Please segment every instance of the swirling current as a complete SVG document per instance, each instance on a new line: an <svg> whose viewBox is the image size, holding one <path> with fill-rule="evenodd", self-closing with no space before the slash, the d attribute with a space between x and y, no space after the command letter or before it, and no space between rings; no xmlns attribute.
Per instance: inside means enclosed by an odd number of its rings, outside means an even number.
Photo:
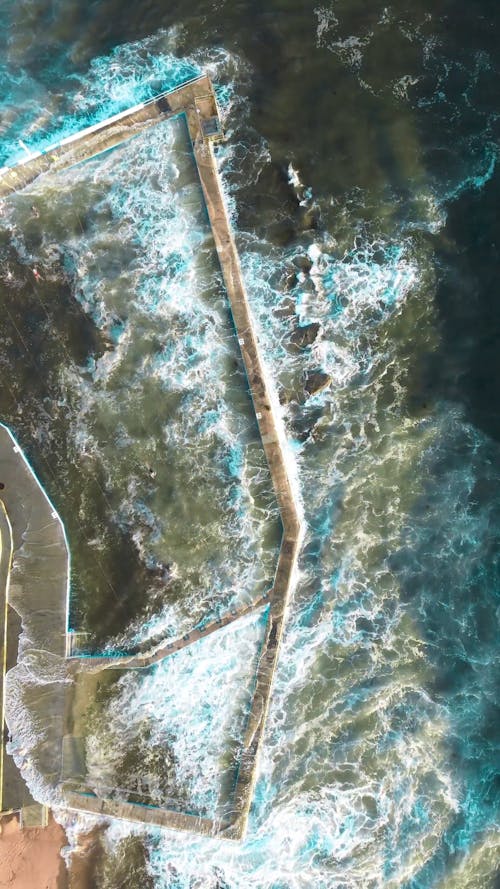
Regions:
<svg viewBox="0 0 500 889"><path fill-rule="evenodd" d="M273 692L247 837L240 845L115 822L103 828L94 885L186 889L493 889L499 885L499 474L500 458L498 310L498 6L489 1L361 3L356 0L240 2L202 0L162 5L2 0L0 78L0 163L5 164L207 70L215 85L228 140L216 150L264 360L280 403L306 534ZM0 407L64 520L73 552L71 620L83 651L132 650L260 594L270 582L279 539L278 517L183 124L179 119L85 164L36 184L0 206ZM107 702L106 718L94 710L87 754L95 787L105 788L123 762L120 736L132 747L145 725L156 752L166 736L182 804L206 813L221 807L221 773L238 744L263 622L257 614L180 653L142 679L123 677ZM9 725L32 794L57 804L52 778L44 767L43 722L37 712L37 689L60 680L60 668L41 657L39 667L13 675ZM72 840L87 822L58 812Z"/></svg>

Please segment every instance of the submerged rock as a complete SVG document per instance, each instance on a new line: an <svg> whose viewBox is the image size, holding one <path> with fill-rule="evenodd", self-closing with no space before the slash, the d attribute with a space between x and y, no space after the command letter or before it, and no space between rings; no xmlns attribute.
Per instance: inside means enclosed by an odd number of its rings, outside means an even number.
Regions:
<svg viewBox="0 0 500 889"><path fill-rule="evenodd" d="M293 243L296 238L297 234L293 219L288 218L284 218L269 224L267 231L267 237L275 244L284 247L288 246Z"/></svg>
<svg viewBox="0 0 500 889"><path fill-rule="evenodd" d="M300 442L305 442L315 436L314 432L323 417L323 406L318 404L313 407L308 408L295 402L290 402L287 408L289 425L293 438Z"/></svg>
<svg viewBox="0 0 500 889"><path fill-rule="evenodd" d="M321 325L317 322L312 322L312 323L296 327L290 336L290 341L292 345L301 350L306 348L314 343L321 329Z"/></svg>
<svg viewBox="0 0 500 889"><path fill-rule="evenodd" d="M294 257L293 262L296 267L304 274L307 274L311 271L313 264L310 258L307 254L299 254Z"/></svg>
<svg viewBox="0 0 500 889"><path fill-rule="evenodd" d="M307 395L311 396L320 392L329 386L332 381L332 377L324 371L315 370L313 371L306 371L304 375L304 389Z"/></svg>
<svg viewBox="0 0 500 889"><path fill-rule="evenodd" d="M294 300L290 297L286 297L280 301L280 303L273 309L273 313L276 317L283 318L287 318L291 319L296 317L296 305Z"/></svg>
<svg viewBox="0 0 500 889"><path fill-rule="evenodd" d="M283 387L281 385L278 389L279 404L284 405L289 404L292 399L292 393L291 393Z"/></svg>
<svg viewBox="0 0 500 889"><path fill-rule="evenodd" d="M319 208L315 205L304 208L301 208L300 221L300 227L302 231L315 230L320 227L320 213Z"/></svg>

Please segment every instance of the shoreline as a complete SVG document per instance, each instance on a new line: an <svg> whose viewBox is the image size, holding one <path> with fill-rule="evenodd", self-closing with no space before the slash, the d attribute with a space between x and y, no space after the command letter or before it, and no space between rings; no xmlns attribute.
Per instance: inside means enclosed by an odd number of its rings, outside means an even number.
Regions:
<svg viewBox="0 0 500 889"><path fill-rule="evenodd" d="M0 817L0 859L2 863L2 873L0 873L0 889L64 889L70 889L70 874L61 853L63 848L68 844L66 833L50 814L48 827L21 829L17 813Z"/></svg>

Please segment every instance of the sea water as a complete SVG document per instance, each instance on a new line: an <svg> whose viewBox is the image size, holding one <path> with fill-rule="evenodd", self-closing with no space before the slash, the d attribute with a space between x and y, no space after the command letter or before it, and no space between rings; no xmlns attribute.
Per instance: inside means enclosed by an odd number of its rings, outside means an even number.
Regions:
<svg viewBox="0 0 500 889"><path fill-rule="evenodd" d="M342 2L313 6L277 1L264 8L205 3L139 19L134 11L110 25L111 4L102 4L85 25L68 3L53 9L42 53L11 8L11 37L5 56L3 158L19 159L19 138L34 148L53 135L67 134L207 68L217 85L228 141L216 150L264 360L277 392L308 528L276 676L247 837L240 845L115 823L108 827L102 884L111 887L125 874L129 885L273 889L377 887L494 887L498 878L498 490L499 426L495 416L496 373L494 296L497 113L493 99L495 10L484 3L460 10L419 3L410 8ZM165 446L193 448L193 425L202 444L207 424L224 440L252 422L241 406L232 429L227 396L219 412L211 399L232 342L216 324L202 331L189 308L194 274L197 287L216 287L198 199L181 174L182 138L175 125L149 137L172 211L157 216L158 182L131 145L128 165L111 155L63 176L56 199L76 190L87 209L82 232L68 198L62 231L42 225L41 186L3 209L3 297L17 293L9 312L23 337L30 318L18 305L32 293L32 266L44 255L46 280L55 276L49 299L72 310L54 310L43 346L62 336L71 354L43 363L46 350L35 340L33 366L3 346L3 419L25 425L22 439L47 486L73 462L76 447L102 467L94 491L116 484L117 445L149 462L159 439L149 433L149 400L137 398L119 418L109 390L125 368L140 393L147 378L178 385L181 400L197 375L212 380L206 408L201 392L192 417L179 417ZM179 772L199 806L214 805L214 767L238 733L238 719L214 745L200 737L199 701L189 715L182 689L201 671L205 696L236 668L233 655L248 658L248 637L234 624L230 658L226 638L215 636L178 675L175 698L160 669L144 685L142 701L159 701L159 734L176 720ZM135 541L134 579L167 564L157 526L168 514L172 499L137 491L151 484L145 475L112 510ZM266 508L255 513L242 484L242 464L232 436L231 448L215 447L213 484L231 492L231 471L241 484L218 514L233 529L249 590L257 570L244 547L250 522L257 542L273 499L263 480ZM139 316L148 336L161 336L174 317L180 329L174 345L140 352L138 332L119 309L121 261L114 268L100 239L117 239L124 244ZM141 633L170 628L180 615L157 607L157 589L134 584L150 591L140 615L126 613L114 644L136 644ZM306 399L303 375L318 369L332 377L328 388ZM65 442L52 472L43 466L44 441ZM107 574L126 588L114 547L105 546ZM95 497L87 495L80 512L84 531L96 522ZM310 344L298 349L290 336L319 324ZM34 792L51 793L32 768L27 773ZM235 582L226 566L219 589L223 597ZM130 184L125 199L117 184L121 163ZM33 21L45 21L48 11L32 4ZM70 492L80 483L81 467L67 481ZM182 456L196 468L197 448ZM50 242L54 245L54 272L48 272ZM84 820L68 826L73 838ZM41 217L28 219L32 202Z"/></svg>

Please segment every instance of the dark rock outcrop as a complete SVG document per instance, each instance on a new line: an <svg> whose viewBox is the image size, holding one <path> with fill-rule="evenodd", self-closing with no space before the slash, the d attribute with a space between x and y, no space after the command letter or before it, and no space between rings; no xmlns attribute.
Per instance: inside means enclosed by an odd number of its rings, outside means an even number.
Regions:
<svg viewBox="0 0 500 889"><path fill-rule="evenodd" d="M296 317L296 308L295 301L290 297L286 297L273 309L273 313L276 317L283 318L287 318L292 319Z"/></svg>
<svg viewBox="0 0 500 889"><path fill-rule="evenodd" d="M310 396L319 393L330 385L332 381L332 377L324 371L318 370L310 370L305 372L304 377L304 389L307 395Z"/></svg>
<svg viewBox="0 0 500 889"><path fill-rule="evenodd" d="M290 335L290 343L297 349L302 350L313 344L320 332L321 326L318 322L312 322L312 323L296 327Z"/></svg>

